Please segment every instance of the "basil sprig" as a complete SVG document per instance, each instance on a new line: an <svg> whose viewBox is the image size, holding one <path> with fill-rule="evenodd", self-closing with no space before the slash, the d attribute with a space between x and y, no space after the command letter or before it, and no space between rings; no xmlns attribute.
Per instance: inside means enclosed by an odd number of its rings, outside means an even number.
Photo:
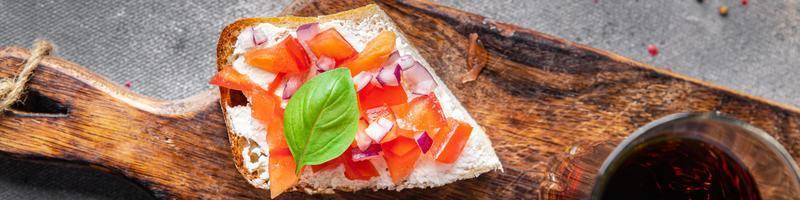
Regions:
<svg viewBox="0 0 800 200"><path fill-rule="evenodd" d="M296 174L300 173L303 166L321 164L340 156L349 146L353 141L358 128L359 113L357 99L353 81L350 76L350 70L346 68L340 68L320 74L302 85L289 101L284 114L284 133L288 145L296 163Z"/></svg>

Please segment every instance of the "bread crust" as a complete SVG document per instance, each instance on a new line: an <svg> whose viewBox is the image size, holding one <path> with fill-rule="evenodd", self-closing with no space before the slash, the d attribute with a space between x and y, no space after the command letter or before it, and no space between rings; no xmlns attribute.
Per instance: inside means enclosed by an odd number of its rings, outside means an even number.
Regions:
<svg viewBox="0 0 800 200"><path fill-rule="evenodd" d="M322 23L333 20L358 20L377 15L380 15L388 19L388 17L377 5L371 4L366 6L351 10L324 16L312 17L297 17L293 16L264 18L249 18L241 19L225 27L220 35L217 47L217 67L219 71L223 66L230 65L233 60L232 55L234 50L234 46L241 30L248 27L263 23L269 23L276 26L291 29L295 29L299 26L304 24L317 22ZM231 151L237 170L253 185L258 188L268 189L267 184L257 181L259 177L258 171L250 172L243 166L244 160L242 153L248 144L253 144L255 143L233 132L233 129L229 128L228 134L231 145ZM238 105L246 105L247 102L240 92L226 89L227 88L220 88L222 110L225 117L225 121L228 127L232 127L231 121L228 117L226 107L232 107ZM481 174L489 171L498 169L503 170L498 160L498 163L482 167L471 169L465 173L461 174L459 179L474 178ZM308 185L299 184L290 190L299 190L310 194L321 193L331 193L334 191L330 188L315 188ZM485 135L481 128L477 126L477 134L483 134L482 140L486 140L487 148L492 148L491 143ZM354 191L359 189L344 186L335 188L341 191ZM404 185L404 187L434 187L440 185ZM405 40L403 33L397 34ZM449 95L449 89L444 88ZM416 51L412 53L419 54ZM402 189L402 187L396 189Z"/></svg>

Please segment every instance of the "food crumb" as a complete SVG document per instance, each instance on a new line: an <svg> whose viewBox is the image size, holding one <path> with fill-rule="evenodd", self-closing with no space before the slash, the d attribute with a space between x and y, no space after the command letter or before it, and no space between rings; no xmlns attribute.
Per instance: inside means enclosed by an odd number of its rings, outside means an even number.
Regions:
<svg viewBox="0 0 800 200"><path fill-rule="evenodd" d="M647 50L650 55L654 57L655 56L659 53L659 51L655 44L651 44L647 46Z"/></svg>
<svg viewBox="0 0 800 200"><path fill-rule="evenodd" d="M728 6L724 5L723 5L719 7L719 11L720 15L725 16L727 16L729 11L729 10Z"/></svg>
<svg viewBox="0 0 800 200"><path fill-rule="evenodd" d="M131 87L132 82L129 80L127 81L125 81L124 86L128 88L132 88Z"/></svg>
<svg viewBox="0 0 800 200"><path fill-rule="evenodd" d="M747 6L749 1L747 0L741 0L741 4L744 6Z"/></svg>

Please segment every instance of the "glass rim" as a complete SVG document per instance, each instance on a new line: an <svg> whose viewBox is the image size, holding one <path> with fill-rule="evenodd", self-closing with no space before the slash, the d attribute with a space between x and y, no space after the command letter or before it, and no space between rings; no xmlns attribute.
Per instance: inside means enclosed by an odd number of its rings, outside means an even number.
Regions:
<svg viewBox="0 0 800 200"><path fill-rule="evenodd" d="M711 120L723 123L740 128L758 140L762 143L767 144L768 148L777 153L783 162L787 164L796 181L800 183L800 169L794 159L784 146L780 144L777 140L762 130L748 123L729 117L721 115L717 112L707 112L705 113L674 113L650 122L639 128L617 145L606 158L598 170L592 191L595 193L602 181L605 181L604 177L608 169L624 151L633 146L635 141L641 138L651 130L662 125L678 121L687 120Z"/></svg>

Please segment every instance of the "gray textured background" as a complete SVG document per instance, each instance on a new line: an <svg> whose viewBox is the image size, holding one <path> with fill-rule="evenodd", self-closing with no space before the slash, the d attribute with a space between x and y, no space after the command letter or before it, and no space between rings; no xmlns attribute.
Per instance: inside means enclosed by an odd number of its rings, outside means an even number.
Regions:
<svg viewBox="0 0 800 200"><path fill-rule="evenodd" d="M751 0L748 6L739 5L739 0L705 0L703 4L693 0L658 1L602 0L542 0L517 1L507 0L479 1L440 0L441 3L484 15L497 20L515 24L621 54L628 57L752 94L796 106L800 105L800 87L797 80L800 73L800 9L798 0ZM152 0L128 1L52 1L0 0L0 46L14 45L27 47L36 38L48 38L57 44L57 55L87 67L119 83L131 80L134 91L162 99L179 99L210 88L206 83L214 69L214 49L218 34L224 25L242 17L274 15L290 2L286 0L275 1L240 0L229 1L197 0L156 1ZM147 194L117 177L89 170L55 167L0 158L0 199L131 199L148 198ZM657 57L650 57L645 50L648 44L657 44L661 52ZM723 4L730 5L729 17L721 17L716 8Z"/></svg>

